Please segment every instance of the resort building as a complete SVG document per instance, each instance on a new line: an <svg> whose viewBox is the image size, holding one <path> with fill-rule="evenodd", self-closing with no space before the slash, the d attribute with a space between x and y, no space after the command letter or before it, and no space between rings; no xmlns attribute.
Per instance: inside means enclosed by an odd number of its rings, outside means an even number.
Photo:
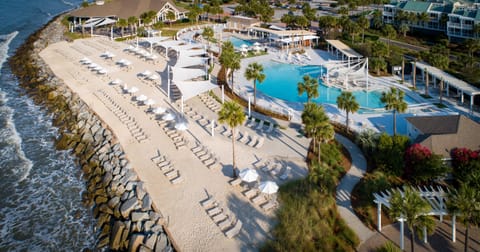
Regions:
<svg viewBox="0 0 480 252"><path fill-rule="evenodd" d="M387 24L398 24L403 22L413 29L421 29L436 32L443 32L451 39L459 39L478 38L478 34L475 34L475 26L480 25L480 12L479 5L467 5L459 3L437 2L409 1L396 1L385 5L383 9L383 22ZM405 15L401 18L397 15L401 12Z"/></svg>
<svg viewBox="0 0 480 252"><path fill-rule="evenodd" d="M261 25L261 21L257 19L243 16L230 16L227 20L227 29L230 29L240 31L244 31L249 29L252 27Z"/></svg>
<svg viewBox="0 0 480 252"><path fill-rule="evenodd" d="M407 122L407 133L410 139L414 142L429 148L433 153L441 155L445 158L450 158L450 154L453 149L464 147L475 150L480 148L480 135L477 133L480 132L480 124L477 123L462 115L447 115L445 116L416 116L406 118Z"/></svg>
<svg viewBox="0 0 480 252"><path fill-rule="evenodd" d="M84 27L90 28L91 27L98 27L114 23L120 19L127 19L131 16L139 18L144 12L155 11L156 15L152 22L154 23L162 21L174 21L186 18L187 10L177 6L171 0L113 0L108 2L100 1L96 1L96 3L84 8L76 10L70 13L74 20L74 26L80 25L84 21ZM167 16L169 12L173 12L175 17L173 20L168 20ZM141 20L139 20L139 25L141 25Z"/></svg>

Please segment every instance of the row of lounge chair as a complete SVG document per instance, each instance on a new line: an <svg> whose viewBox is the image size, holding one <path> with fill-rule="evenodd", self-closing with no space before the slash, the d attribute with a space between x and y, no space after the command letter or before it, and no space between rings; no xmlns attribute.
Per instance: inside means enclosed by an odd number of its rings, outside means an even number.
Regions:
<svg viewBox="0 0 480 252"><path fill-rule="evenodd" d="M255 117L248 118L248 115L245 121L245 126L256 130L265 132L266 133L270 133L275 130L276 127L274 123L272 122L268 122L260 119L256 119ZM265 125L268 123L268 126Z"/></svg>
<svg viewBox="0 0 480 252"><path fill-rule="evenodd" d="M137 123L134 117L130 116L130 114L124 109L109 95L103 90L100 90L94 94L106 105L109 110L113 112L118 119L124 124L126 125L130 133L137 141L141 143L149 139L143 130Z"/></svg>
<svg viewBox="0 0 480 252"><path fill-rule="evenodd" d="M265 139L264 137L260 137L255 135L254 136L250 136L247 130L242 133L240 133L237 131L235 136L234 137L236 141L246 144L248 146L259 149L260 148L264 145ZM221 134L229 138L232 138L232 134L230 129L222 125Z"/></svg>
<svg viewBox="0 0 480 252"><path fill-rule="evenodd" d="M130 45L130 46L124 49L123 51L126 52L133 54L146 61L149 61L155 63L157 60L158 58L159 57L147 51L142 48L136 47Z"/></svg>
<svg viewBox="0 0 480 252"><path fill-rule="evenodd" d="M287 180L291 175L291 167L289 166L284 167L281 163L269 160L266 160L263 164L259 165L259 169L260 167L263 172L270 174L273 177L277 177L282 180Z"/></svg>
<svg viewBox="0 0 480 252"><path fill-rule="evenodd" d="M200 203L205 210L207 214L214 222L220 229L224 234L227 238L232 238L239 234L242 228L243 223L239 220L235 218L232 214L227 213L224 209L220 207L218 203L213 197L214 196L210 196L201 202Z"/></svg>
<svg viewBox="0 0 480 252"><path fill-rule="evenodd" d="M276 201L267 199L264 194L260 193L257 188L247 188L247 189L242 192L242 193L249 201L263 209L266 213L267 212L279 205ZM233 186L237 186L241 185L243 179L239 178L234 179L228 182Z"/></svg>
<svg viewBox="0 0 480 252"><path fill-rule="evenodd" d="M152 162L159 168L167 179L173 184L177 184L183 181L183 177L181 175L179 170L175 169L173 164L165 155L161 155L160 151L156 156L155 156L151 158Z"/></svg>
<svg viewBox="0 0 480 252"><path fill-rule="evenodd" d="M208 94L207 93L203 93L199 95L198 95L201 101L211 110L216 113L221 109L221 104L219 103L212 97Z"/></svg>
<svg viewBox="0 0 480 252"><path fill-rule="evenodd" d="M173 142L177 150L185 149L187 147L188 141L184 136L182 136L184 135L174 128L172 128L168 126L169 122L165 121L161 120L163 121L158 121L159 126L163 129L166 134Z"/></svg>
<svg viewBox="0 0 480 252"><path fill-rule="evenodd" d="M207 168L212 169L220 169L221 165L218 160L218 159L215 154L210 151L207 147L203 145L199 142L196 142L194 147L190 149L195 155Z"/></svg>

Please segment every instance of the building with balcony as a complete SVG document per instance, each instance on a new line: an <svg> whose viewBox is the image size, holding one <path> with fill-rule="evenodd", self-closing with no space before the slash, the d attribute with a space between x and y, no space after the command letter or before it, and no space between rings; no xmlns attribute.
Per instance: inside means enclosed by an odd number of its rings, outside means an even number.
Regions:
<svg viewBox="0 0 480 252"><path fill-rule="evenodd" d="M462 4L458 2L454 3L442 2L407 1L399 1L385 4L383 8L383 22L387 24L400 25L403 23L408 25L412 29L419 29L437 32L444 32L450 39L461 40L471 38L478 38L479 34L475 30L476 26L480 26L480 4L468 5Z"/></svg>

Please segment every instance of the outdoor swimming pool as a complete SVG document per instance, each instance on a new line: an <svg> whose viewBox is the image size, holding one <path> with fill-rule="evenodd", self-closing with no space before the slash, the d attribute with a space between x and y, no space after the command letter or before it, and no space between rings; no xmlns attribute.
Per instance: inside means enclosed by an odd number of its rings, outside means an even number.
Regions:
<svg viewBox="0 0 480 252"><path fill-rule="evenodd" d="M230 36L228 40L233 43L234 47L236 48L240 48L242 44L244 44L250 47L251 46L253 46L253 42L246 40L241 39L234 36Z"/></svg>
<svg viewBox="0 0 480 252"><path fill-rule="evenodd" d="M292 102L306 102L306 93L298 97L297 84L303 81L303 76L308 74L312 77L317 78L326 70L319 66L302 66L280 63L272 61L262 63L264 67L264 73L266 77L263 83L257 85L258 90L269 96ZM372 109L379 108L383 108L384 104L380 102L381 92L379 91L372 91L368 92L362 91L354 91L353 93L361 108L368 108ZM316 101L314 102L336 104L336 98L341 93L340 89L323 85L322 81L319 79L319 97L313 100ZM405 101L409 104L413 104L417 103L411 98L405 95Z"/></svg>

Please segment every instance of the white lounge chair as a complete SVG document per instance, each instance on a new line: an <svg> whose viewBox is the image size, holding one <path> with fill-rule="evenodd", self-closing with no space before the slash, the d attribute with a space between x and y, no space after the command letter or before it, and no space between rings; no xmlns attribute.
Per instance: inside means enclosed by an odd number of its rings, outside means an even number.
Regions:
<svg viewBox="0 0 480 252"><path fill-rule="evenodd" d="M238 140L242 143L246 143L249 137L249 133L246 131L245 131L241 138Z"/></svg>
<svg viewBox="0 0 480 252"><path fill-rule="evenodd" d="M258 130L262 130L262 129L264 125L264 121L262 120L261 119L257 127L255 128Z"/></svg>
<svg viewBox="0 0 480 252"><path fill-rule="evenodd" d="M264 143L264 139L265 141L264 137L260 137L258 141L257 142L254 147L258 149L262 147Z"/></svg>
<svg viewBox="0 0 480 252"><path fill-rule="evenodd" d="M291 167L287 166L285 170L279 177L281 180L285 180L288 179L291 169Z"/></svg>
<svg viewBox="0 0 480 252"><path fill-rule="evenodd" d="M257 136L254 136L250 138L252 139L248 142L248 146L253 147L257 141L258 139L258 137Z"/></svg>
<svg viewBox="0 0 480 252"><path fill-rule="evenodd" d="M241 230L242 226L242 222L239 220L238 220L235 225L235 226L230 229L226 231L225 230L225 234L228 238L232 238L239 234L239 233Z"/></svg>

